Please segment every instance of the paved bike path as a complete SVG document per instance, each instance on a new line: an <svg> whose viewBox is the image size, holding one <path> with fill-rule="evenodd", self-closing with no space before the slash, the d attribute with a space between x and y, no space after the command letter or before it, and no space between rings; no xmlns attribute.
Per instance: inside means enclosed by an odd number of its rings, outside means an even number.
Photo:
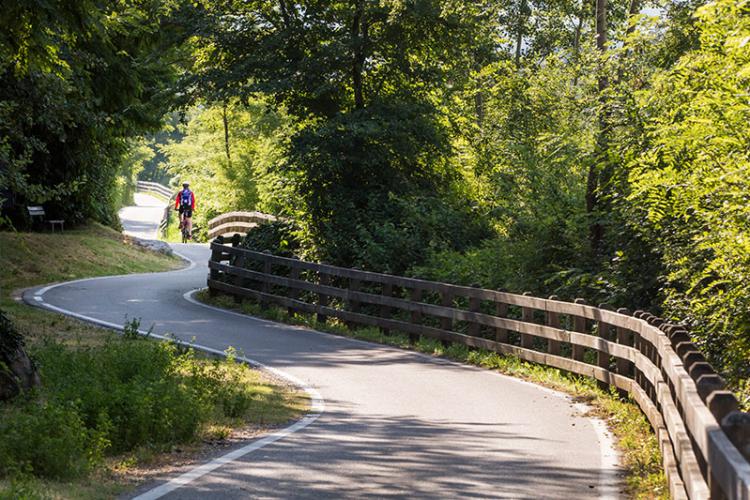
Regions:
<svg viewBox="0 0 750 500"><path fill-rule="evenodd" d="M122 208L119 212L119 216L123 227L123 233L132 236L144 239L156 239L159 223L164 213L164 209L168 202L146 193L138 192L134 194L136 205Z"/></svg>
<svg viewBox="0 0 750 500"><path fill-rule="evenodd" d="M220 350L233 346L250 358L290 374L316 390L325 401L325 410L313 424L226 464L168 494L167 498L259 498L385 497L617 498L619 485L611 463L613 452L600 424L582 415L582 409L561 394L487 371L388 347L351 340L211 309L189 302L183 295L206 284L208 252L207 246L174 244L174 249L197 263L192 269L174 272L85 280L48 288L40 298L47 304L81 315L120 325L128 318L139 317L146 328L153 324L155 334L173 333L183 339ZM34 302L38 289L27 292L26 299ZM146 493L158 483L139 490Z"/></svg>

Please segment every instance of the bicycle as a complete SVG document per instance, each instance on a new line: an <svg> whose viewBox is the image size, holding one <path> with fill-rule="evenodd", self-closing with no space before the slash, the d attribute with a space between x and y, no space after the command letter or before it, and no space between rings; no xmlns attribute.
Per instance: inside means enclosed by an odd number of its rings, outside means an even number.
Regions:
<svg viewBox="0 0 750 500"><path fill-rule="evenodd" d="M188 229L187 219L184 215L180 215L180 221L179 228L181 232L182 239L182 243L187 243L192 237L192 231Z"/></svg>

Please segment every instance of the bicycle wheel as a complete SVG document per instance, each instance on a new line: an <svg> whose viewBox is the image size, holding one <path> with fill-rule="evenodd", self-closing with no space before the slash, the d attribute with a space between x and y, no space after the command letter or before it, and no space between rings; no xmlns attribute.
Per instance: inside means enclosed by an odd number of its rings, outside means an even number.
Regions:
<svg viewBox="0 0 750 500"><path fill-rule="evenodd" d="M188 231L186 227L183 227L182 230L182 243L187 243L189 238L189 236Z"/></svg>

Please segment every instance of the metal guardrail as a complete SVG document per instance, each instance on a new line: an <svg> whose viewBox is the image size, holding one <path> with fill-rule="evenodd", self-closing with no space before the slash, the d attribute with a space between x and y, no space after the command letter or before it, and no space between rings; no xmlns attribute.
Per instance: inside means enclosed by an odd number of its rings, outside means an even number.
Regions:
<svg viewBox="0 0 750 500"><path fill-rule="evenodd" d="M683 326L666 322L646 312L611 311L603 307L593 307L578 299L575 303L448 284L318 264L237 248L238 236L230 247L220 238L213 242L208 283L211 294L226 293L240 300L247 298L288 308L289 313L300 312L317 314L322 322L328 315L352 324L368 325L407 333L414 340L421 336L482 348L594 378L603 386L613 386L628 393L648 418L659 441L672 498L750 500L750 414L739 411L738 402L697 349Z"/></svg>
<svg viewBox="0 0 750 500"><path fill-rule="evenodd" d="M213 239L219 236L224 236L234 234L244 234L251 229L262 223L273 222L277 220L276 216L254 211L250 212L244 211L237 211L223 214L212 219L208 223L208 235L209 239Z"/></svg>

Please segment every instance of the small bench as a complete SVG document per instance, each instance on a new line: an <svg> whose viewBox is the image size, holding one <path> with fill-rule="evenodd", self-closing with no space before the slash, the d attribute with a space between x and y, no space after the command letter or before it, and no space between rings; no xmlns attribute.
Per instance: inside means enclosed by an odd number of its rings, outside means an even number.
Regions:
<svg viewBox="0 0 750 500"><path fill-rule="evenodd" d="M31 218L33 223L34 219L38 218L43 221L46 215L44 208L41 206L28 206L27 209L28 213ZM62 233L64 230L64 223L65 221L61 219L55 220L47 220L48 223L50 223L52 232L54 232L57 225Z"/></svg>

